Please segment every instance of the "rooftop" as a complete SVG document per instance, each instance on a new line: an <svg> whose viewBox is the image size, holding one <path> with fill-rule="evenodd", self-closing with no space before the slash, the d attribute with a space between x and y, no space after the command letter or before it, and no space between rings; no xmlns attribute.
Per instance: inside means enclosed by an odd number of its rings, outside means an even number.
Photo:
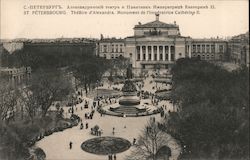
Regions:
<svg viewBox="0 0 250 160"><path fill-rule="evenodd" d="M159 14L156 14L156 20L145 24L140 24L140 21L138 25L135 25L134 29L137 28L178 28L179 26L175 24L177 23L171 24L170 24L159 21Z"/></svg>
<svg viewBox="0 0 250 160"><path fill-rule="evenodd" d="M104 38L99 41L101 42L111 42L113 43L118 42L124 42L124 39L120 38L119 39L115 38Z"/></svg>

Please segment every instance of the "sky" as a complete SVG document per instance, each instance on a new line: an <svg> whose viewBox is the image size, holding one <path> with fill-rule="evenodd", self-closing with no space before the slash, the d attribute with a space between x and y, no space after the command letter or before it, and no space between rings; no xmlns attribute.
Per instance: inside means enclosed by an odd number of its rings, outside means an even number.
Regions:
<svg viewBox="0 0 250 160"><path fill-rule="evenodd" d="M192 15L188 14L176 14L176 11L192 11L196 12L198 9L185 9L173 10L169 9L165 10L161 9L145 9L153 12L162 11L173 11L175 14L160 14L160 21L167 23L174 23L175 20L180 28L181 35L196 38L225 37L232 36L247 32L249 27L248 0L222 0L218 1L212 0L208 1L204 0L199 1L181 0L174 1L168 0L99 0L17 0L1 0L1 26L0 35L1 39L28 38L56 38L65 37L72 38L76 37L99 38L101 33L106 37L122 37L122 38L133 35L133 27L140 22L143 24L155 20L155 14L134 14L122 15L118 14L110 15L91 15L87 14L75 15L71 15L71 10L65 8L69 6L116 6L120 7L129 5L134 6L148 6L152 7L153 5L162 6L180 6L185 7L185 5L192 6L208 6L209 9L199 9L199 14ZM67 13L67 15L33 15L30 13L36 9L23 9L35 5L60 5ZM142 9L136 9L130 10L126 9L118 9L124 11L145 11ZM98 11L114 11L115 14L117 10L113 9L106 9ZM28 15L24 15L24 11L29 11ZM216 8L214 9L210 8L212 4Z"/></svg>

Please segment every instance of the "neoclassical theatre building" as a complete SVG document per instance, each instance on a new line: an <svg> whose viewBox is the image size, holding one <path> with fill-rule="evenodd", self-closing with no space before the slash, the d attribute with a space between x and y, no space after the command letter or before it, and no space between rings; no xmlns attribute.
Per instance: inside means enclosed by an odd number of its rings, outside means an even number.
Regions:
<svg viewBox="0 0 250 160"><path fill-rule="evenodd" d="M99 56L109 59L117 58L120 56L126 57L130 59L133 69L139 72L146 70L162 69L167 71L174 63L177 59L187 57L198 57L202 60L224 60L227 46L227 42L224 40L216 38L217 39L192 39L191 37L187 37L181 36L179 27L175 22L172 24L161 22L157 13L155 21L150 22L145 24L138 23L134 28L134 35L123 39L109 38L101 38L98 45L98 52Z"/></svg>

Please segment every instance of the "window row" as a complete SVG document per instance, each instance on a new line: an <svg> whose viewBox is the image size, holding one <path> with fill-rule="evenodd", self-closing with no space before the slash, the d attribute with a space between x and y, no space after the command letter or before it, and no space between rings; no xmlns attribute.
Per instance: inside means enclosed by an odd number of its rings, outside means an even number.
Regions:
<svg viewBox="0 0 250 160"><path fill-rule="evenodd" d="M111 52L117 52L115 53L122 52L123 52L123 45L118 46L120 45L111 45ZM101 51L105 53L109 52L109 48L108 50L109 46L107 45L102 45L101 48L102 46Z"/></svg>
<svg viewBox="0 0 250 160"><path fill-rule="evenodd" d="M121 54L111 54L110 59L114 59L115 57L115 59L119 57L123 57L122 56ZM103 56L106 60L107 59L107 55L105 54L103 54Z"/></svg>
<svg viewBox="0 0 250 160"><path fill-rule="evenodd" d="M215 51L215 45L193 45L192 48L192 52L196 52L201 53L199 52L206 53L212 53L210 52L214 53ZM219 45L219 52L222 53L224 52L224 46L223 45Z"/></svg>

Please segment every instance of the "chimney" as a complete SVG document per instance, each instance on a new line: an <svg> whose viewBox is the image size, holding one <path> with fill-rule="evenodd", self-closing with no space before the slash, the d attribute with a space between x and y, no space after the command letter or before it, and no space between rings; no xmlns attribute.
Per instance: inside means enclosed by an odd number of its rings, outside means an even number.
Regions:
<svg viewBox="0 0 250 160"><path fill-rule="evenodd" d="M159 21L159 13L154 14L156 15L156 21Z"/></svg>

